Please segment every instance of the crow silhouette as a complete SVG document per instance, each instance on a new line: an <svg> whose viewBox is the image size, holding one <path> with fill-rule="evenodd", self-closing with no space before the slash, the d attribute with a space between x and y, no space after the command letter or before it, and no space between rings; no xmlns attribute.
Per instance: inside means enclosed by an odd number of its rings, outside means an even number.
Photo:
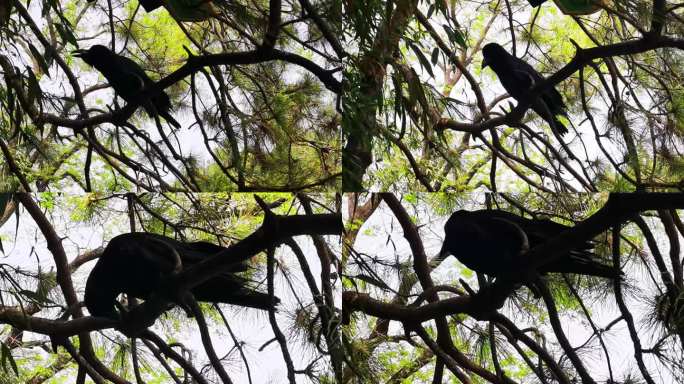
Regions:
<svg viewBox="0 0 684 384"><path fill-rule="evenodd" d="M202 261L226 248L206 242L196 242L184 243L165 236L149 233L128 233L114 237L108 244L87 279L85 293L85 304L91 315L116 319L120 318L115 306L118 295L124 293L137 298L146 299L159 290L163 278ZM225 303L266 310L277 305L280 301L277 297L271 298L267 294L251 289L249 280L236 274L250 269L245 263L236 264L232 269L210 279L191 289L196 300L215 303Z"/></svg>
<svg viewBox="0 0 684 384"><path fill-rule="evenodd" d="M154 85L154 82L137 63L130 59L112 52L109 48L101 45L93 45L87 50L81 49L74 51L74 56L79 57L100 72L105 77L116 92L120 96L127 102L133 102L143 90L147 89ZM170 114L171 106L170 100L165 91L161 90L141 104L150 117L159 115L176 128L182 127Z"/></svg>
<svg viewBox="0 0 684 384"><path fill-rule="evenodd" d="M510 96L519 102L525 100L529 97L529 90L545 78L526 62L510 54L500 45L496 43L489 43L482 48L483 57L482 68L491 67ZM532 101L531 108L548 123L553 131L561 135L567 133L568 129L556 116L561 115L566 115L566 107L560 94L555 88L551 88Z"/></svg>
<svg viewBox="0 0 684 384"><path fill-rule="evenodd" d="M470 269L490 276L517 279L519 274L524 255L529 250L566 230L570 227L544 219L527 219L502 210L483 210L473 211L459 210L451 215L444 227L445 239L440 253L442 257L453 255ZM601 264L593 252L594 244L588 241L549 263L542 266L536 271L540 274L553 273L570 273L618 279L621 273L610 266Z"/></svg>
<svg viewBox="0 0 684 384"><path fill-rule="evenodd" d="M220 12L216 4L211 0L140 0L140 3L146 12L150 12L162 6L166 8L173 17L180 21L185 21L194 22L206 20L211 17L217 16Z"/></svg>
<svg viewBox="0 0 684 384"><path fill-rule="evenodd" d="M160 7L165 7L173 17L180 21L196 22L206 20L211 17L217 16L220 12L216 4L211 0L139 0L139 4L149 13ZM97 0L86 0L89 2L94 2Z"/></svg>

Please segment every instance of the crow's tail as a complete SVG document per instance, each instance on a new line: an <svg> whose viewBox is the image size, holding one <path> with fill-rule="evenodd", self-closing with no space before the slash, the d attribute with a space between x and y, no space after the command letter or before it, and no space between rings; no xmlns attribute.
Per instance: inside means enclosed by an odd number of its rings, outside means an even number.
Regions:
<svg viewBox="0 0 684 384"><path fill-rule="evenodd" d="M545 0L528 0L531 6L536 7L540 5L545 2L547 1Z"/></svg>
<svg viewBox="0 0 684 384"><path fill-rule="evenodd" d="M139 2L141 6L145 9L145 11L149 13L163 5L163 2L160 0L140 0Z"/></svg>
<svg viewBox="0 0 684 384"><path fill-rule="evenodd" d="M561 135L565 135L568 131L568 129L558 118L554 116L554 117L551 128L555 131Z"/></svg>
<svg viewBox="0 0 684 384"><path fill-rule="evenodd" d="M217 303L226 303L240 306L266 310L275 307L279 304L280 299L274 296L272 300L268 294L253 290L245 286L247 281L235 276L229 278L223 275L207 281L192 289L192 292L198 301Z"/></svg>
<svg viewBox="0 0 684 384"><path fill-rule="evenodd" d="M589 263L584 265L575 265L567 270L566 272L587 275L608 278L613 279L618 278L622 275L622 271L616 271L614 267L596 263Z"/></svg>
<svg viewBox="0 0 684 384"><path fill-rule="evenodd" d="M161 111L158 115L162 117L170 124L177 129L181 129L181 124L173 118L173 116L167 111Z"/></svg>
<svg viewBox="0 0 684 384"><path fill-rule="evenodd" d="M570 273L594 276L614 279L619 278L624 274L620 270L616 270L613 266L603 264L597 261L592 253L585 251L572 251L568 257L565 257L558 261L544 267L545 272Z"/></svg>

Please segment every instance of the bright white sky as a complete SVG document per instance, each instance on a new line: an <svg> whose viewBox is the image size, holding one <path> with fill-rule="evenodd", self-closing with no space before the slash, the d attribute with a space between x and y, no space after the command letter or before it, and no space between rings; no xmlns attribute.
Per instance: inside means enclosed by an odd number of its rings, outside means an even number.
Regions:
<svg viewBox="0 0 684 384"><path fill-rule="evenodd" d="M246 343L244 350L249 362L253 383L282 383L287 381L287 372L278 342L273 342L260 352L258 348L274 337L266 312L223 305L224 312L236 337ZM95 219L91 224L77 223L70 219L71 212L56 207L50 218L59 236L65 237L63 244L70 260L87 250L102 246L103 242L120 233L129 232L127 216L120 201L112 201L119 213L108 213ZM54 264L43 237L28 214L22 211L15 240L15 222L14 217L0 228L0 235L5 251L4 255L0 254L0 262L34 271L37 271L37 259L44 270L49 270ZM277 317L281 331L285 334L294 363L295 369L304 369L314 356L310 346L304 347L300 340L293 336L288 330L293 321L294 311L298 306L295 297L281 274L277 274L275 292L282 300ZM162 321L158 320L153 329L166 340L174 339L182 342L193 351L193 362L198 369L207 362L196 325L190 318L181 329L162 328ZM287 247L280 247L276 254L278 260L290 269L296 293L304 303L311 303L312 299L296 258ZM221 321L215 322L207 318L212 334L212 341L218 355L222 356L235 345ZM235 383L248 383L246 371L238 352L234 351L226 368L229 375ZM320 262L312 243L309 239L301 236L296 239L306 256L314 277L320 276ZM72 277L81 301L87 276L95 261L83 265ZM66 383L74 383L75 371L68 371L59 376L68 377ZM33 348L26 356L45 355L39 348ZM329 242L334 252L339 252L338 241ZM55 318L54 313L40 312L37 316ZM109 330L105 332L108 336L121 336L118 332ZM47 340L45 336L33 334L28 338ZM297 375L298 383L310 383L301 375ZM173 315L185 318L184 312L174 310ZM335 292L340 307L340 289ZM111 342L105 340L106 345L111 353ZM140 350L147 351L143 345ZM7 326L2 330L7 333Z"/></svg>
<svg viewBox="0 0 684 384"><path fill-rule="evenodd" d="M376 257L386 262L406 262L412 260L411 251L404 237L400 226L385 204L381 203L380 207L363 226L357 239L355 250L369 257ZM609 351L615 379L623 377L626 372L632 372L637 377L641 377L633 357L633 345L623 320L604 335L604 340ZM429 259L439 253L444 236L443 227L448 215L440 217L432 211L422 202L415 210L405 200L403 204L419 226L422 240ZM467 278L462 272L467 268L453 257L449 257L431 274L436 284L456 284L460 277L467 281L472 288L477 289L476 277ZM560 316L566 335L574 347L582 345L593 332L581 313L565 313ZM604 327L620 315L613 296L609 294L605 300L595 301L585 298L585 303L589 308L597 327ZM642 348L651 348L652 332L644 322L645 315L652 310L636 297L627 297L626 302L633 314L642 342ZM588 369L601 380L608 378L607 365L598 341L595 338L591 344L591 358L583 359ZM510 305L506 305L502 312L513 320L521 329L530 326L539 326L549 340L555 340L550 324L545 320L531 322ZM654 289L645 272L638 270L632 265L624 271L630 282L647 297L653 294ZM645 354L644 358L652 376L658 383L673 383L671 376L660 366L655 364L651 355ZM484 208L484 195L460 197L458 201L468 200L468 203L459 203L454 210L463 209L471 210ZM669 252L668 244L658 220L647 220L661 247L661 252ZM392 274L381 274L382 281L394 289L398 288L396 272ZM371 290L372 297L389 301L393 297L393 293L383 294L378 290ZM390 334L404 334L398 322L391 322ZM645 260L653 260L646 248ZM418 201L423 201L424 194L418 194ZM358 272L350 269L347 274L353 275ZM554 350L555 356L560 356L559 350ZM441 297L449 297L448 293Z"/></svg>

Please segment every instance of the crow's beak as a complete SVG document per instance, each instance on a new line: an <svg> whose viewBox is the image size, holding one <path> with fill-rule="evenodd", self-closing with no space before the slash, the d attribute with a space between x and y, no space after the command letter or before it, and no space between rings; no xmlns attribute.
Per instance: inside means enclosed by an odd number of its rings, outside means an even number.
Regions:
<svg viewBox="0 0 684 384"><path fill-rule="evenodd" d="M441 260L443 260L450 255L451 255L451 253L447 248L447 241L445 238L445 242L444 240L442 247L439 252L438 257Z"/></svg>
<svg viewBox="0 0 684 384"><path fill-rule="evenodd" d="M490 64L490 62L487 57L484 57L482 63L482 67L480 68L484 69L484 68L489 66Z"/></svg>
<svg viewBox="0 0 684 384"><path fill-rule="evenodd" d="M83 49L79 49L72 51L72 55L76 57L82 58L87 54L87 50Z"/></svg>

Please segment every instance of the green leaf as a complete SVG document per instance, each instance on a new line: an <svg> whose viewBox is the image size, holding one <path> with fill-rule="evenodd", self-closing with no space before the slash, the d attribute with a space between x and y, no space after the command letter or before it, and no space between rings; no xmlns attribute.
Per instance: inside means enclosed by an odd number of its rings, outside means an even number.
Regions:
<svg viewBox="0 0 684 384"><path fill-rule="evenodd" d="M39 304L52 303L51 299L50 301L46 296L39 294L41 293L31 291L29 290L20 290L19 294Z"/></svg>
<svg viewBox="0 0 684 384"><path fill-rule="evenodd" d="M421 67L425 68L428 72L430 76L434 78L434 73L433 75L432 67L430 63L422 52L419 47L412 43L408 43L411 48L416 54L419 60Z"/></svg>
<svg viewBox="0 0 684 384"><path fill-rule="evenodd" d="M40 87L39 83L32 69L27 66L28 76L28 98L30 103L38 99L39 101L42 97L42 91Z"/></svg>
<svg viewBox="0 0 684 384"><path fill-rule="evenodd" d="M420 81L419 77L413 68L410 69L413 74L413 76L408 77L409 93L412 107L414 104L415 106L416 98L420 104L424 108L428 105L427 98L421 82Z"/></svg>
<svg viewBox="0 0 684 384"><path fill-rule="evenodd" d="M6 193L0 193L0 215L4 214L6 208L9 203L12 199L12 194ZM4 255L4 250L1 239L0 240L0 250Z"/></svg>
<svg viewBox="0 0 684 384"><path fill-rule="evenodd" d="M44 74L48 76L48 78L50 77L49 72L49 67L43 55L39 52L35 46L30 43L29 44L29 48L31 52L31 53L37 62Z"/></svg>
<svg viewBox="0 0 684 384"><path fill-rule="evenodd" d="M55 26L58 32L64 41L68 42L74 46L78 48L78 45L77 41L70 28L65 28L63 25L59 23L55 23Z"/></svg>
<svg viewBox="0 0 684 384"><path fill-rule="evenodd" d="M431 59L431 61L432 65L436 65L439 57L439 48L435 47L432 52Z"/></svg>
<svg viewBox="0 0 684 384"><path fill-rule="evenodd" d="M435 3L437 9L442 12L442 14L446 17L448 17L448 6L445 0L437 0Z"/></svg>
<svg viewBox="0 0 684 384"><path fill-rule="evenodd" d="M426 16L426 18L428 18L429 19L435 10L435 4L431 4L428 9Z"/></svg>
<svg viewBox="0 0 684 384"><path fill-rule="evenodd" d="M381 281L367 275L363 274L359 274L359 275L354 276L350 276L348 277L353 278L361 280L369 284L385 289L390 289L388 285Z"/></svg>
<svg viewBox="0 0 684 384"><path fill-rule="evenodd" d="M5 343L2 343L1 354L2 354L1 359L3 369L4 373L8 371L7 367L7 363L9 362L15 374L18 375L18 368L9 348Z"/></svg>
<svg viewBox="0 0 684 384"><path fill-rule="evenodd" d="M459 45L462 49L467 49L467 44L464 35L459 31L461 30L456 30L451 27L448 25L444 24L443 27L449 37L449 39Z"/></svg>

